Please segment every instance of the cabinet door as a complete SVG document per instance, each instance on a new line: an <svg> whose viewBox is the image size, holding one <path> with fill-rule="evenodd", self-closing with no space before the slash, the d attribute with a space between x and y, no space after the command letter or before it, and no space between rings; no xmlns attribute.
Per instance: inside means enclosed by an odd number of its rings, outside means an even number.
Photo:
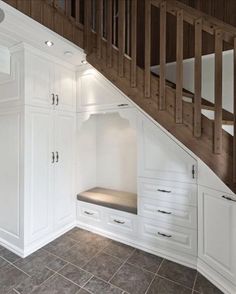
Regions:
<svg viewBox="0 0 236 294"><path fill-rule="evenodd" d="M160 128L146 118L140 118L139 123L139 164L138 162L139 168L139 177L156 178L167 180L171 180L183 182L194 183L196 182L196 174L192 175L193 169L195 173L196 165L196 161L182 148Z"/></svg>
<svg viewBox="0 0 236 294"><path fill-rule="evenodd" d="M54 70L55 81L54 86L54 92L57 96L55 101L56 109L60 110L71 111L76 111L76 105L75 84L75 72L73 71L58 65L55 65Z"/></svg>
<svg viewBox="0 0 236 294"><path fill-rule="evenodd" d="M54 173L55 177L54 190L54 199L53 203L54 209L54 224L56 229L62 228L68 224L75 220L75 209L76 197L74 191L74 170L75 160L74 155L75 133L75 115L72 113L55 112L55 116L54 125L55 143L56 161L54 166L55 168Z"/></svg>
<svg viewBox="0 0 236 294"><path fill-rule="evenodd" d="M52 192L53 172L52 153L53 149L52 140L52 114L50 110L44 110L43 108L39 109L31 109L29 116L29 138L27 150L29 150L29 155L27 164L28 168L27 169L29 177L29 194L25 204L29 206L30 215L28 221L30 224L29 232L30 231L29 241L31 242L40 238L45 237L52 231Z"/></svg>
<svg viewBox="0 0 236 294"><path fill-rule="evenodd" d="M235 284L236 278L236 201L236 197L222 194L224 193L219 192L205 188L199 188L199 225L199 258L226 278L230 280ZM224 197L230 197L233 201L228 200Z"/></svg>
<svg viewBox="0 0 236 294"><path fill-rule="evenodd" d="M26 58L26 103L32 106L37 106L49 108L53 107L53 96L52 98L53 91L53 87L52 89L54 79L53 64L47 60L43 58L33 54L29 54Z"/></svg>

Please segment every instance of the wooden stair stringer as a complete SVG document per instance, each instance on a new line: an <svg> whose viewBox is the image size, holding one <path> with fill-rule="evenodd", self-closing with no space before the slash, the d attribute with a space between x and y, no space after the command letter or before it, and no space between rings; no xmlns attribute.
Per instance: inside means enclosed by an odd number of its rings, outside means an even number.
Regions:
<svg viewBox="0 0 236 294"><path fill-rule="evenodd" d="M158 94L154 91L158 90L158 80L155 76L151 80L151 85L153 90L151 98L145 98L144 91L139 91L144 87L139 83L137 88L131 88L127 72L124 77L119 77L117 68L113 67L107 67L105 61L97 58L95 53L91 53L87 58L87 61L105 77L109 80L120 90L144 111L162 126L183 144L212 169L215 174L233 191L236 192L236 186L233 182L233 157L232 142L233 138L223 130L223 150L221 154L217 154L213 153L213 122L203 116L202 136L199 138L194 137L192 129L193 107L190 106L191 110L189 115L189 103L183 102L183 110L184 124L176 124L173 115L169 105L165 111L159 111L157 106L158 104ZM173 100L175 96L170 88L166 87L167 100L172 102L174 104ZM137 67L139 82L144 80L144 71ZM130 69L130 60L125 57L125 69ZM116 62L116 52L113 59Z"/></svg>

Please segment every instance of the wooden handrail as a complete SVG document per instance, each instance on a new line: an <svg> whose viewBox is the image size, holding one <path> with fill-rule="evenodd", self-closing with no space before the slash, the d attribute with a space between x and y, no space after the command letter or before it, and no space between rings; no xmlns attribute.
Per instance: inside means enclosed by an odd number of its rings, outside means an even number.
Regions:
<svg viewBox="0 0 236 294"><path fill-rule="evenodd" d="M212 35L214 35L215 30L219 29L223 32L224 32L223 36L223 40L228 43L232 45L234 44L234 38L236 34L236 29L234 26L227 24L224 22L214 17L200 11L182 3L182 2L177 1L173 0L168 0L167 3L167 12L175 16L177 11L182 9L184 12L184 21L192 25L194 25L196 20L200 19L201 18L203 23L202 24L202 30ZM160 4L164 1L162 0L151 0L151 4L157 7L160 7Z"/></svg>

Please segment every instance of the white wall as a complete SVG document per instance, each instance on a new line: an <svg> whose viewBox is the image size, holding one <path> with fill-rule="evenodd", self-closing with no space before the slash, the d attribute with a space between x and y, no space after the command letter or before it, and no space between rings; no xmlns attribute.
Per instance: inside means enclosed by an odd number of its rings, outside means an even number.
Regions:
<svg viewBox="0 0 236 294"><path fill-rule="evenodd" d="M233 113L233 50L223 52L223 108ZM202 97L214 103L214 54L213 54L203 56L202 61ZM184 72L183 87L189 91L194 92L194 58L184 60L184 64L183 69ZM176 80L176 63L174 62L166 65L166 77L168 81L175 82ZM158 74L159 71L159 66L155 66L151 69Z"/></svg>
<svg viewBox="0 0 236 294"><path fill-rule="evenodd" d="M80 118L84 114L78 114L80 125L78 130L77 151L77 193L97 186L107 188L130 192L137 192L137 153L136 130L132 127L127 119L123 118L117 113L111 113L104 113L91 115L89 119L82 123Z"/></svg>
<svg viewBox="0 0 236 294"><path fill-rule="evenodd" d="M111 114L99 115L97 118L97 185L103 187L131 192L136 192L137 188L137 153L136 130L130 127L129 121L120 117L118 113Z"/></svg>

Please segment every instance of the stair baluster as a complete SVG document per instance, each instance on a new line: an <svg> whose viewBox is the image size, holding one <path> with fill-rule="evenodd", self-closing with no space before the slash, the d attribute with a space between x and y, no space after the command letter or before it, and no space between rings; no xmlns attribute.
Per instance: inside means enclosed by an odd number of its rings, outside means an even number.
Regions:
<svg viewBox="0 0 236 294"><path fill-rule="evenodd" d="M176 38L177 36L176 45L176 98L175 113L175 117L176 123L182 123L183 121L183 105L182 101L183 95L183 10L178 10L177 13L177 31Z"/></svg>
<svg viewBox="0 0 236 294"><path fill-rule="evenodd" d="M136 87L137 79L137 0L131 0L131 87Z"/></svg>
<svg viewBox="0 0 236 294"><path fill-rule="evenodd" d="M91 37L91 27L92 13L91 15L92 4L91 0L86 0L85 3L85 10L84 27L84 49L86 54L90 54L92 52Z"/></svg>
<svg viewBox="0 0 236 294"><path fill-rule="evenodd" d="M122 77L124 76L124 63L125 45L125 1L121 0L119 0L118 5L118 45L119 53L118 64L118 68L119 76Z"/></svg>
<svg viewBox="0 0 236 294"><path fill-rule="evenodd" d="M102 55L102 22L102 18L103 4L103 0L97 0L96 15L96 24L97 42L97 55L98 59L101 59Z"/></svg>
<svg viewBox="0 0 236 294"><path fill-rule="evenodd" d="M150 97L151 89L151 74L150 70L151 64L151 2L150 0L146 0L145 3L145 97L149 98Z"/></svg>
<svg viewBox="0 0 236 294"><path fill-rule="evenodd" d="M201 135L201 111L202 89L202 19L199 19L195 21L195 55L194 76L194 107L194 136L196 137L200 137Z"/></svg>
<svg viewBox="0 0 236 294"><path fill-rule="evenodd" d="M222 33L220 30L216 30L215 33L215 109L214 130L214 152L219 155L222 151L222 70L223 72L222 63L222 56L223 46Z"/></svg>
<svg viewBox="0 0 236 294"><path fill-rule="evenodd" d="M234 129L233 146L233 182L236 183L236 36L234 39L234 80L233 78L234 84Z"/></svg>
<svg viewBox="0 0 236 294"><path fill-rule="evenodd" d="M107 52L106 56L107 60L107 65L108 67L112 67L112 2L113 1L109 0L107 2L107 42L106 47Z"/></svg>
<svg viewBox="0 0 236 294"><path fill-rule="evenodd" d="M161 110L165 110L166 108L166 93L165 95L166 87L166 69L165 71L166 63L166 12L166 2L162 2L160 5L160 70L159 89L159 109Z"/></svg>

